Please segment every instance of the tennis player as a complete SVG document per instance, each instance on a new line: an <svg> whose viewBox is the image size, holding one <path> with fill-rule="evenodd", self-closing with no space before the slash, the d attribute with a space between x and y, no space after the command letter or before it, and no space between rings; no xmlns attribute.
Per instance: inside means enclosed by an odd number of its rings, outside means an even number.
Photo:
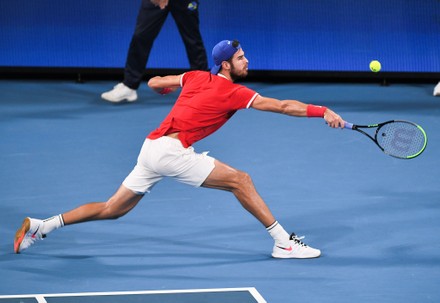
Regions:
<svg viewBox="0 0 440 303"><path fill-rule="evenodd" d="M167 94L181 87L181 92L170 112L157 129L148 135L141 149L137 163L115 194L106 202L88 203L62 214L43 220L26 217L16 233L14 243L15 254L21 252L54 230L64 226L94 220L117 219L132 210L143 197L147 193L164 177L170 177L189 185L223 190L232 192L244 208L263 224L274 241L272 256L276 258L315 258L321 256L321 251L307 245L293 233L289 234L274 217L266 204L257 192L251 179L247 173L234 168L204 153L197 153L191 145L215 132L232 117L237 110L249 108L300 117L321 117L331 128L343 128L344 122L340 116L328 108L304 103L294 100L279 100L262 96L256 92L242 85L233 82L238 79L246 77L248 73L248 61L238 41L223 40L213 48L212 54L215 65L210 71L192 71L179 75L151 78L148 83L149 87L161 94Z"/></svg>

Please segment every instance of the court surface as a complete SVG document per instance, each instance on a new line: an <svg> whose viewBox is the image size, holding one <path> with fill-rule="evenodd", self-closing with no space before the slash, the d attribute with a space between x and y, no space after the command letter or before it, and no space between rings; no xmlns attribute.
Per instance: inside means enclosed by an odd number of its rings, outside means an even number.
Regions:
<svg viewBox="0 0 440 303"><path fill-rule="evenodd" d="M17 295L11 296L0 296L0 302L5 303L22 303L26 302L33 303L74 303L78 302L85 303L105 303L109 302L116 303L178 303L182 302L187 303L233 303L237 302L248 303L267 303L261 296L255 288L247 288L239 289L235 288L233 289L215 289L193 290L187 290L151 291L121 292L80 293L56 294Z"/></svg>
<svg viewBox="0 0 440 303"><path fill-rule="evenodd" d="M230 193L186 186L167 179L159 183L132 212L119 220L95 222L70 226L54 232L20 255L13 254L13 236L25 216L46 218L87 202L105 200L113 194L135 163L138 152L146 135L160 123L172 105L176 95L160 96L141 86L139 101L132 104L112 105L101 100L99 95L117 83L104 81L93 81L80 84L67 81L4 81L0 82L0 191L0 273L1 277L0 290L0 302L30 302L29 295L53 298L46 301L65 303L70 294L80 302L102 302L102 293L153 292L229 289L255 289L262 302L440 302L440 258L440 134L440 98L431 97L434 84L393 84L389 86L374 84L301 83L285 84L247 83L264 96L295 99L329 106L349 122L367 124L394 119L410 120L422 124L428 135L428 147L421 156L412 160L400 160L385 155L368 139L353 131L331 129L320 119L295 118L250 110L240 111L218 132L194 146L197 151L210 151L210 155L250 174L258 190L282 225L289 231L306 236L305 242L322 250L322 258L310 260L275 260L270 257L273 242L263 227L243 209ZM226 302L230 292L225 292L222 302ZM13 295L22 300L9 301ZM219 302L208 298L205 303Z"/></svg>

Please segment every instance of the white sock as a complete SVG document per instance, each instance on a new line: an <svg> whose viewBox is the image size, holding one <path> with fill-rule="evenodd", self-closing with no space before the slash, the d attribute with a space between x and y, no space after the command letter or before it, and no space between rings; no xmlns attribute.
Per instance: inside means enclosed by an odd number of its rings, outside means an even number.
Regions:
<svg viewBox="0 0 440 303"><path fill-rule="evenodd" d="M274 239L275 243L282 244L284 244L288 242L290 236L278 222L279 221L275 221L273 224L267 227L266 228L266 229L272 237Z"/></svg>
<svg viewBox="0 0 440 303"><path fill-rule="evenodd" d="M64 226L64 222L61 213L60 215L54 216L47 219L43 220L44 225L43 223L42 234L45 235L46 235L54 230Z"/></svg>

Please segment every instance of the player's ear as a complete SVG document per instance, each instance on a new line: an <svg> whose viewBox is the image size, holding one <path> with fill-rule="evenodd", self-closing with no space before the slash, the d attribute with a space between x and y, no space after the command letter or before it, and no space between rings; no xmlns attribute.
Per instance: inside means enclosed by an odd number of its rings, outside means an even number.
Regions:
<svg viewBox="0 0 440 303"><path fill-rule="evenodd" d="M228 70L228 72L231 68L231 64L227 61L223 61L222 64L222 69L224 70Z"/></svg>

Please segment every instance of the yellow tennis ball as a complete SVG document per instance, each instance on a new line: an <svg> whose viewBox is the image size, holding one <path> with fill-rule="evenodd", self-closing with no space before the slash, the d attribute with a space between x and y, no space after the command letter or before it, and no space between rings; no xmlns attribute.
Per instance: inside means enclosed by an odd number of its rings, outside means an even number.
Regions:
<svg viewBox="0 0 440 303"><path fill-rule="evenodd" d="M381 64L378 60L374 60L372 61L371 61L369 66L371 71L374 72L379 72L381 69Z"/></svg>

